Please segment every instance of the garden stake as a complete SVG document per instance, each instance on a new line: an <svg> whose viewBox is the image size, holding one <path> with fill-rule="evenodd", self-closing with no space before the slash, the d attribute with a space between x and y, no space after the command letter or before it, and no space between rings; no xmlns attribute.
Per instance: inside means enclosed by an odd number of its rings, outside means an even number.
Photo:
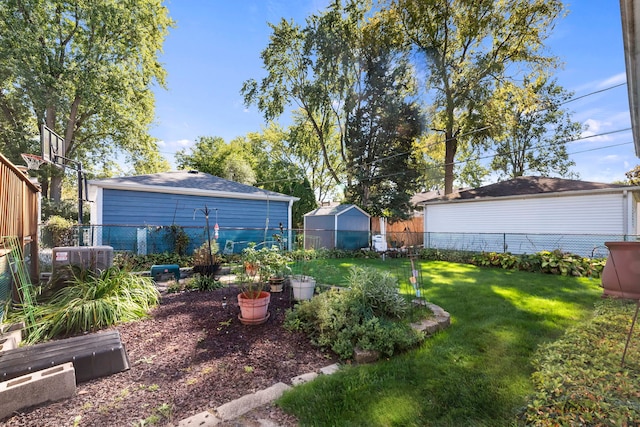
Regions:
<svg viewBox="0 0 640 427"><path fill-rule="evenodd" d="M621 366L624 366L624 362L626 354L630 340L636 321L640 307L640 300L638 300L636 307L635 313L633 319L630 330L628 334L623 354L621 362Z"/></svg>
<svg viewBox="0 0 640 427"><path fill-rule="evenodd" d="M415 267L414 258L410 256L411 268L412 272L410 277L409 280L415 290L417 298L421 298L421 292L419 287L418 276L418 272Z"/></svg>

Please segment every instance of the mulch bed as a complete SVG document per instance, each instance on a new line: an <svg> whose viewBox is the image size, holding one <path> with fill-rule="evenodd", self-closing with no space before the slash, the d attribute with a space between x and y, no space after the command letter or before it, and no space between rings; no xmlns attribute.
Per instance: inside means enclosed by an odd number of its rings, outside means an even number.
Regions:
<svg viewBox="0 0 640 427"><path fill-rule="evenodd" d="M221 289L205 292L192 291L175 294L163 294L161 304L152 311L150 318L117 326L128 355L131 368L127 371L79 384L74 398L23 410L4 421L6 426L118 426L145 425L142 420L155 421L155 425L176 425L183 419L280 382L291 384L291 378L304 373L316 371L320 368L336 362L335 356L312 346L305 335L285 330L282 326L286 310L294 305L288 290L272 294L269 310L270 316L267 322L261 325L243 325L238 318L237 287L230 286ZM295 425L295 419L270 406L260 415L267 416L280 425Z"/></svg>

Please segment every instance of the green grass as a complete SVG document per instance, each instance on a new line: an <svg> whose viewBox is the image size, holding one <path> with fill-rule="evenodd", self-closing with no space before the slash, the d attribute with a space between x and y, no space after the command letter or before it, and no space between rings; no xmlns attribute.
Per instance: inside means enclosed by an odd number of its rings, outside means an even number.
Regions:
<svg viewBox="0 0 640 427"><path fill-rule="evenodd" d="M555 340L569 327L589 316L601 294L599 281L581 278L555 276L477 267L469 265L435 261L418 263L426 299L449 311L452 320L450 328L425 341L419 348L373 365L348 366L338 373L295 388L280 399L279 404L288 412L295 414L302 425L381 426L496 426L513 425L534 390L531 378L533 370L532 359L535 351L541 344ZM349 267L354 264L389 269L404 283L403 290L409 291L407 280L411 269L407 260L333 259L321 261L322 283L343 284ZM337 267L335 272L327 274L327 264ZM314 275L314 263L309 263L309 275Z"/></svg>

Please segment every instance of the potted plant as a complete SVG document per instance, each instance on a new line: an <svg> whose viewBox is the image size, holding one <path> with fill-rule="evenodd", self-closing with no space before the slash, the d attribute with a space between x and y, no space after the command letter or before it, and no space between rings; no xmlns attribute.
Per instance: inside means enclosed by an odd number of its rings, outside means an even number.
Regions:
<svg viewBox="0 0 640 427"><path fill-rule="evenodd" d="M302 250L302 252L296 254L295 261L296 273L290 277L290 285L292 289L294 301L310 300L314 295L316 282L314 278L306 274L307 262L313 254L309 251Z"/></svg>
<svg viewBox="0 0 640 427"><path fill-rule="evenodd" d="M261 259L262 257L260 253L255 247L255 243L251 242L242 252L242 262L244 269L244 273L248 276L254 278L259 275L261 266Z"/></svg>
<svg viewBox="0 0 640 427"><path fill-rule="evenodd" d="M265 279L263 266L261 260L261 253L256 249L254 244L243 250L242 256L243 266L241 285L243 290L238 295L238 303L240 310L239 319L244 324L261 324L267 321L269 316L268 307L270 300L270 293L264 291Z"/></svg>
<svg viewBox="0 0 640 427"><path fill-rule="evenodd" d="M290 258L275 245L269 249L265 248L261 249L263 257L261 262L269 281L270 289L271 292L282 292L286 274L292 270L289 266Z"/></svg>

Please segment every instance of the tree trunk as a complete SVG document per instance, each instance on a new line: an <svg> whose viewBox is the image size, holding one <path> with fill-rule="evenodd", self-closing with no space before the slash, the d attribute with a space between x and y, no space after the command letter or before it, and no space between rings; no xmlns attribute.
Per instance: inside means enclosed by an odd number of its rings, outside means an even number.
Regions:
<svg viewBox="0 0 640 427"><path fill-rule="evenodd" d="M445 143L445 195L453 193L454 169L454 164L455 154L457 150L457 139L454 135L452 131L448 130L445 133L446 142Z"/></svg>
<svg viewBox="0 0 640 427"><path fill-rule="evenodd" d="M60 203L61 197L62 174L58 173L55 166L51 166L49 176L50 177L49 182L48 188L49 192L49 198L56 203ZM48 128L52 130L56 129L55 128L56 116L56 108L53 106L49 106L46 108L45 119L45 123ZM66 156L66 153L62 153L63 156ZM55 158L50 160L55 161Z"/></svg>
<svg viewBox="0 0 640 427"><path fill-rule="evenodd" d="M50 180L49 193L49 197L53 202L59 203L61 199L62 176L58 176L55 172L52 172Z"/></svg>

